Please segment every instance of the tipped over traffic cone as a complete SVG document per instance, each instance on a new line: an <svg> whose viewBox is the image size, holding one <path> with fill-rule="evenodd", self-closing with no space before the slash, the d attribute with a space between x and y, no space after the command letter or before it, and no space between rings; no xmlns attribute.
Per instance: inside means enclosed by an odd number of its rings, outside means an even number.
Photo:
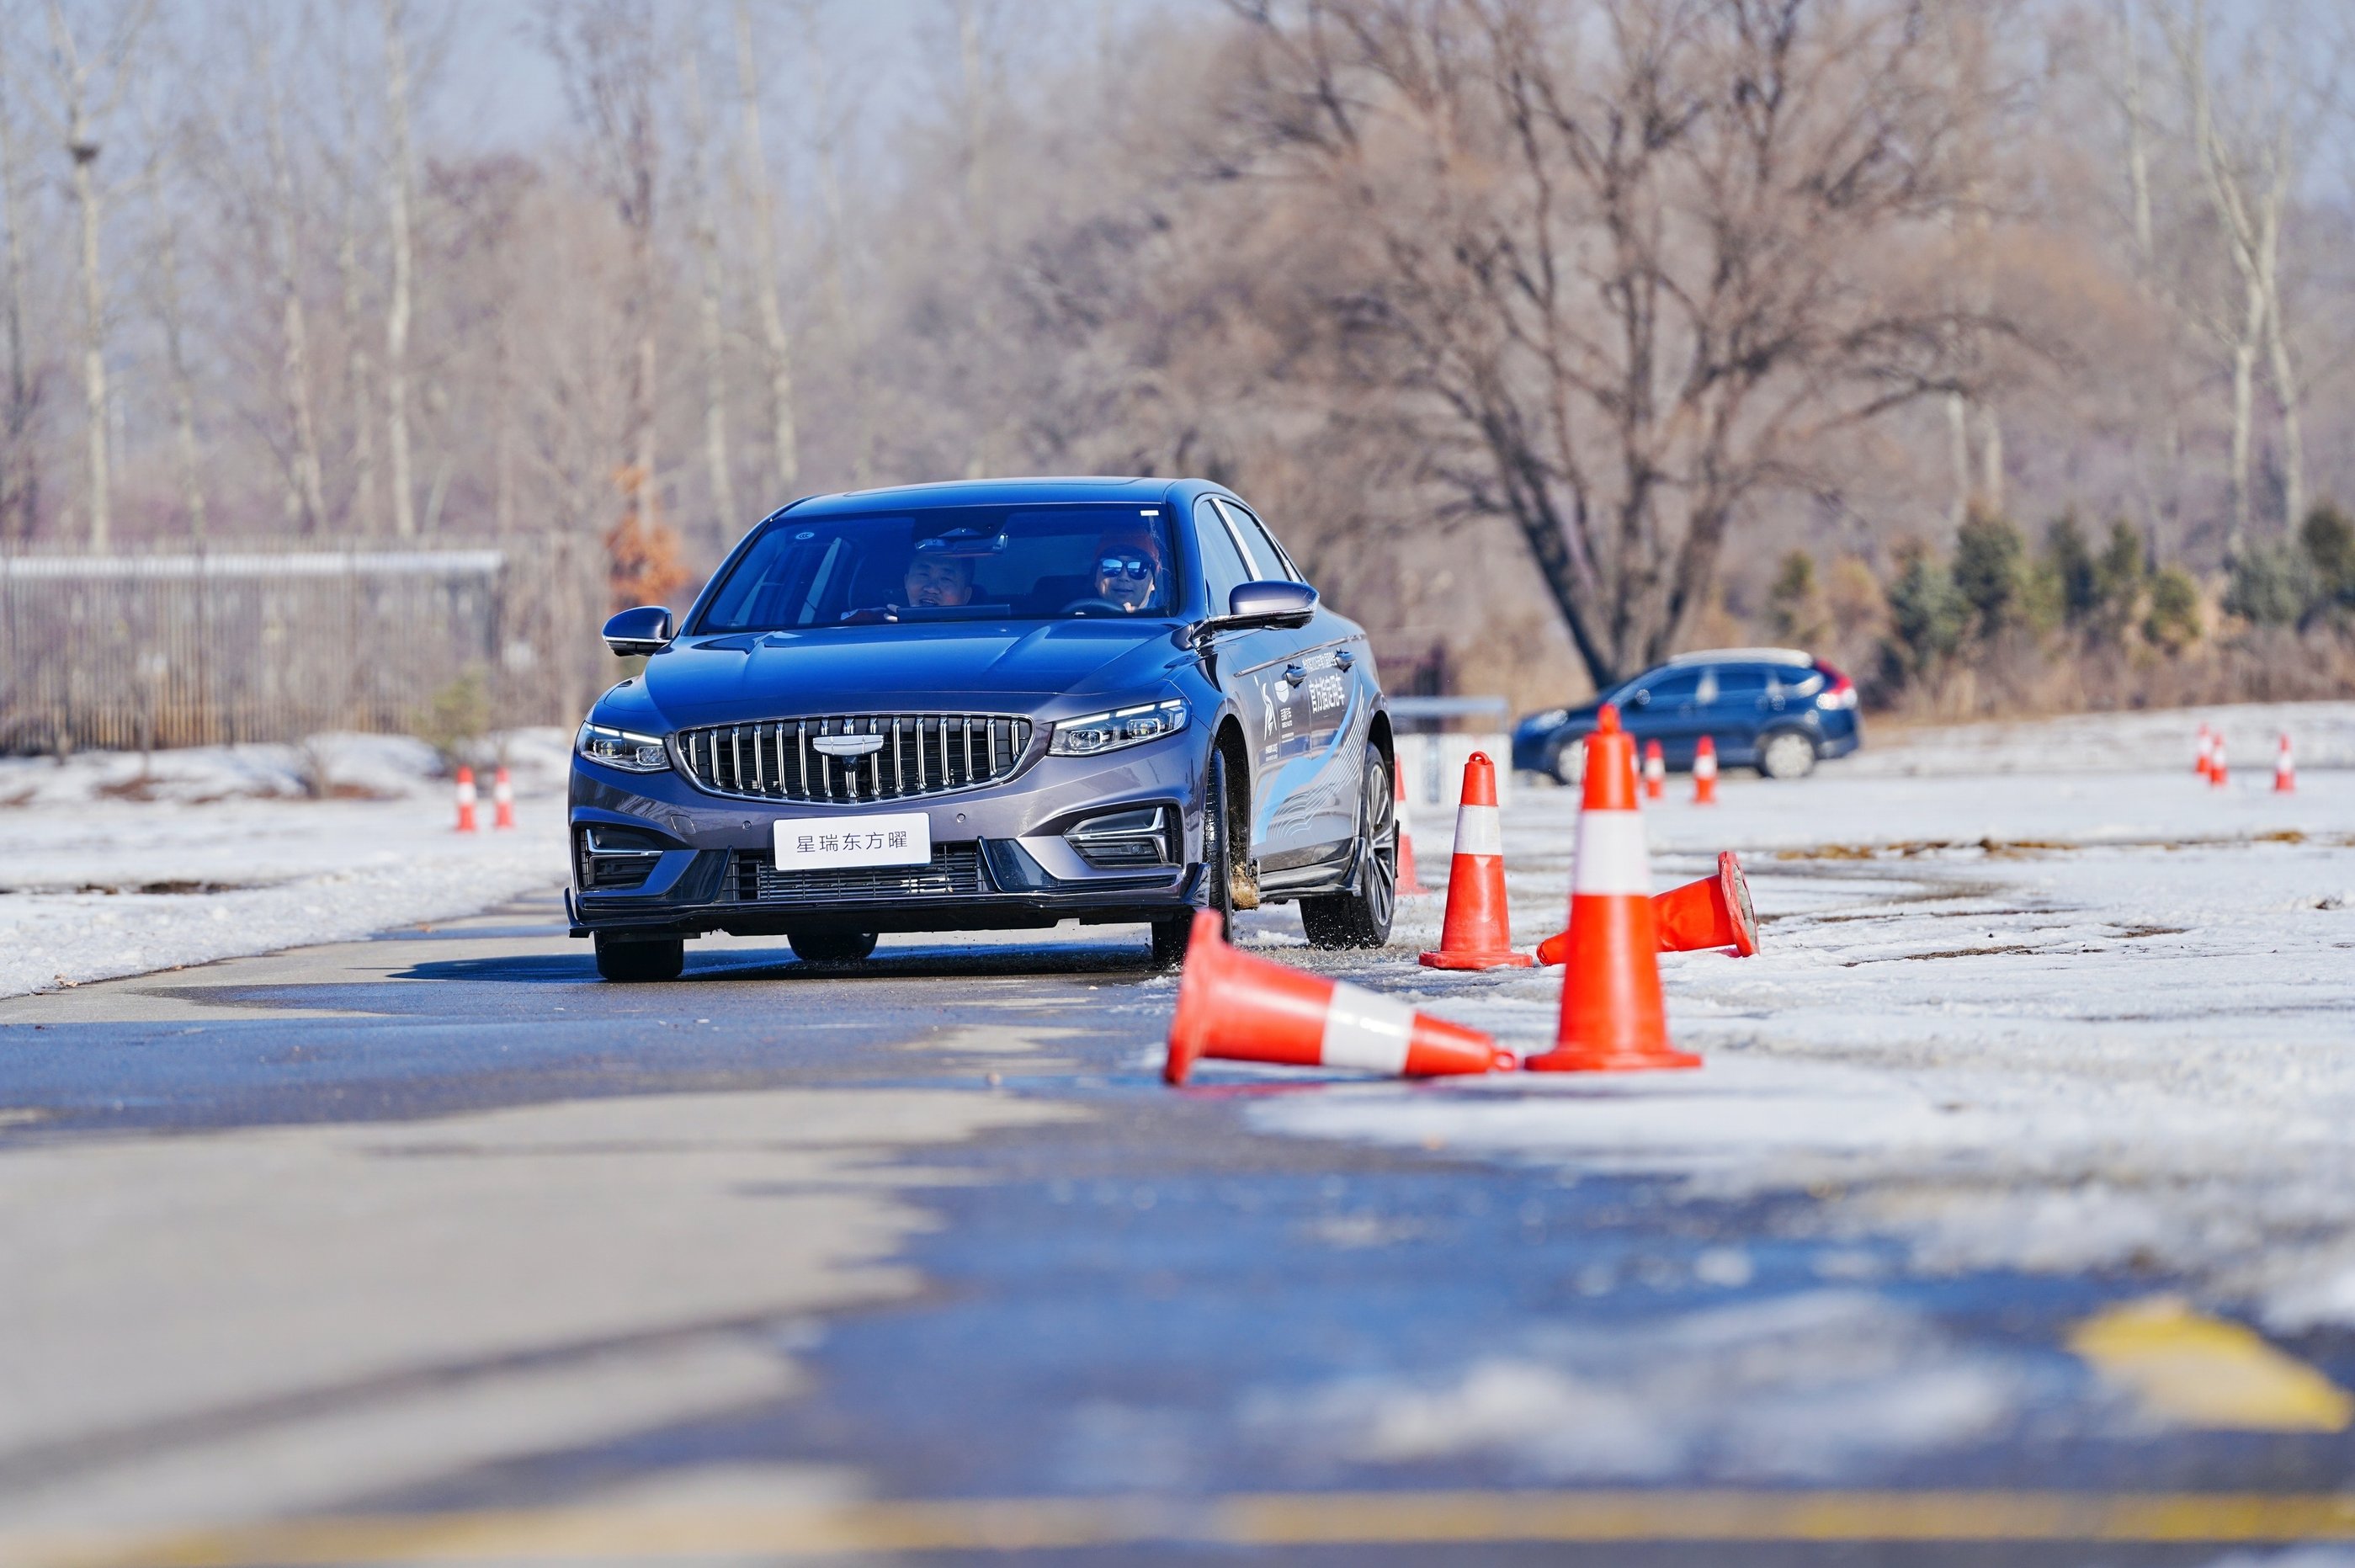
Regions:
<svg viewBox="0 0 2355 1568"><path fill-rule="evenodd" d="M2213 736L2209 725L2203 723L2199 727L2195 772L2202 779L2211 778L2213 752Z"/></svg>
<svg viewBox="0 0 2355 1568"><path fill-rule="evenodd" d="M1752 956L1758 951L1757 923L1743 873L1733 851L1720 854L1716 873L1652 898L1659 952L1680 952L1731 947L1741 956ZM1540 964L1550 966L1564 964L1570 949L1570 932L1564 931L1546 939L1536 951Z"/></svg>
<svg viewBox="0 0 2355 1568"><path fill-rule="evenodd" d="M1420 955L1420 963L1435 968L1457 970L1532 965L1533 958L1512 949L1493 763L1486 754L1476 751L1468 757L1465 770L1440 948Z"/></svg>
<svg viewBox="0 0 2355 1568"><path fill-rule="evenodd" d="M457 772L455 788L456 812L455 831L470 833L477 831L476 811L477 796L476 786L471 767L461 766Z"/></svg>
<svg viewBox="0 0 2355 1568"><path fill-rule="evenodd" d="M1414 856L1408 803L1402 771L1393 767L1394 809L1398 837L1398 857L1396 873L1396 892L1401 896L1426 895L1433 891L1420 884Z"/></svg>
<svg viewBox="0 0 2355 1568"><path fill-rule="evenodd" d="M1646 742L1643 767L1644 793L1646 799L1659 800L1664 797L1666 772L1663 751L1659 741L1655 740Z"/></svg>
<svg viewBox="0 0 2355 1568"><path fill-rule="evenodd" d="M1692 767L1694 784L1693 805L1713 805L1717 803L1716 790L1718 766L1713 737L1704 734L1700 738Z"/></svg>
<svg viewBox="0 0 2355 1568"><path fill-rule="evenodd" d="M1185 1083L1195 1061L1203 1057L1310 1067L1357 1069L1393 1076L1414 1077L1481 1073L1514 1066L1514 1056L1487 1034L1420 1013L1393 998L1241 953L1221 940L1218 914L1205 910L1196 914L1167 1040L1164 1079L1172 1085Z"/></svg>
<svg viewBox="0 0 2355 1568"><path fill-rule="evenodd" d="M2211 738L2209 778L2212 787L2224 787L2229 784L2229 770L2225 737L2220 730Z"/></svg>
<svg viewBox="0 0 2355 1568"><path fill-rule="evenodd" d="M2284 731L2279 738L2273 786L2275 793L2284 794L2294 793L2296 788L2295 769L2291 738Z"/></svg>
<svg viewBox="0 0 2355 1568"><path fill-rule="evenodd" d="M499 765L496 771L493 795L495 809L494 828L498 829L513 829L516 826L513 803L514 799L509 770L504 765Z"/></svg>
<svg viewBox="0 0 2355 1568"><path fill-rule="evenodd" d="M1668 1045L1657 955L1658 941L1643 825L1636 807L1633 740L1621 729L1615 707L1604 706L1598 729L1588 738L1582 805L1577 829L1564 986L1555 1049L1524 1062L1538 1071L1663 1069L1698 1067L1701 1059Z"/></svg>

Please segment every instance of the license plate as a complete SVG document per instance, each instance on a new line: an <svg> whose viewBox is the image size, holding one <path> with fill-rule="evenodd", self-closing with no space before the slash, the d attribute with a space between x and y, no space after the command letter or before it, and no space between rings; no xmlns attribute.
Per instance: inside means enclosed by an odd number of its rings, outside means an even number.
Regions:
<svg viewBox="0 0 2355 1568"><path fill-rule="evenodd" d="M775 864L780 871L864 867L926 864L932 857L928 815L922 812L776 821L773 827Z"/></svg>

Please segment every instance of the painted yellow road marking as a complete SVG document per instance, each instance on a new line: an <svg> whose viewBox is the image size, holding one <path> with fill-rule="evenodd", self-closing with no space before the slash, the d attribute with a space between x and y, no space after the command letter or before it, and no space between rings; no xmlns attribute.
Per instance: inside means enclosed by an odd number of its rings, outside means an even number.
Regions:
<svg viewBox="0 0 2355 1568"><path fill-rule="evenodd" d="M2101 1376L2135 1394L2147 1416L2171 1424L2194 1428L2293 1432L2344 1432L2355 1417L2355 1400L2321 1372L2279 1350L2246 1327L2198 1314L2179 1298L2158 1297L2109 1309L2075 1327L2067 1340L2069 1349L2093 1364Z"/></svg>
<svg viewBox="0 0 2355 1568"><path fill-rule="evenodd" d="M1639 1490L1455 1491L1247 1494L1196 1500L1141 1498L937 1499L832 1505L684 1509L574 1507L425 1515L351 1516L157 1534L39 1538L0 1535L0 1560L18 1568L339 1568L397 1563L684 1563L722 1557L1047 1550L1169 1541L1260 1546L1507 1542L2051 1541L2224 1543L2355 1541L2355 1494Z"/></svg>

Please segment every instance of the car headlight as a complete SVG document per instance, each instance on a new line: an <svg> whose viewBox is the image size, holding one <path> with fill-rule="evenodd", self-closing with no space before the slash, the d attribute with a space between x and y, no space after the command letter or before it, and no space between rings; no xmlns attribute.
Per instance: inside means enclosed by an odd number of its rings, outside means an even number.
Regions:
<svg viewBox="0 0 2355 1568"><path fill-rule="evenodd" d="M576 752L581 757L612 768L636 773L654 773L670 770L671 763L663 738L584 722L576 740Z"/></svg>
<svg viewBox="0 0 2355 1568"><path fill-rule="evenodd" d="M1183 699L1170 699L1160 702L1117 709L1056 721L1049 751L1051 755L1076 756L1092 755L1161 738L1185 729L1189 712Z"/></svg>

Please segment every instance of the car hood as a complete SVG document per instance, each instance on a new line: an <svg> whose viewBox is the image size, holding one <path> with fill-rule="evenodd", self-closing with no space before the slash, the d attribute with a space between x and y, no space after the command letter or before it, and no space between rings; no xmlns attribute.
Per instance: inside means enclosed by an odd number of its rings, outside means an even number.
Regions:
<svg viewBox="0 0 2355 1568"><path fill-rule="evenodd" d="M841 627L680 639L648 660L640 687L643 699L672 727L829 713L954 709L1042 710L1057 697L1124 696L1155 688L1189 656L1167 623L1134 624L1082 620L1052 623L986 623Z"/></svg>

